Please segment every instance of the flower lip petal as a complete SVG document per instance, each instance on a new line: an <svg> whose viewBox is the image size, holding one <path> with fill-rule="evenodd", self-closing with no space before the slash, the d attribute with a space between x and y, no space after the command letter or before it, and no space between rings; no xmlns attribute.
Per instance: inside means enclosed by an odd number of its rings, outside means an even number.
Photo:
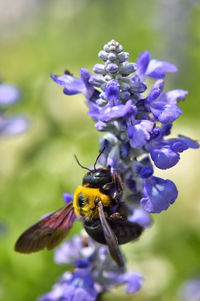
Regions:
<svg viewBox="0 0 200 301"><path fill-rule="evenodd" d="M153 147L151 147L150 150L151 157L154 162L155 166L159 168L160 169L167 169L172 167L177 164L180 158L180 155L174 151L168 146L164 146L159 148Z"/></svg>
<svg viewBox="0 0 200 301"><path fill-rule="evenodd" d="M159 120L160 122L164 124L173 122L174 121L183 113L181 109L175 104L167 104L163 102L159 101L155 101L151 103L150 104L150 109L155 118Z"/></svg>
<svg viewBox="0 0 200 301"><path fill-rule="evenodd" d="M116 106L111 107L109 104L103 107L101 111L100 109L99 120L102 121L108 121L114 119L120 118L124 116L131 110L132 106L132 100L129 100L125 105L121 104L120 104Z"/></svg>
<svg viewBox="0 0 200 301"><path fill-rule="evenodd" d="M144 195L140 202L141 205L144 210L150 213L159 213L164 210L167 210L171 203L172 204L173 204L177 197L178 193L178 191L174 183L168 179L166 180L157 177L153 177L150 179L148 179L144 181L143 191Z"/></svg>

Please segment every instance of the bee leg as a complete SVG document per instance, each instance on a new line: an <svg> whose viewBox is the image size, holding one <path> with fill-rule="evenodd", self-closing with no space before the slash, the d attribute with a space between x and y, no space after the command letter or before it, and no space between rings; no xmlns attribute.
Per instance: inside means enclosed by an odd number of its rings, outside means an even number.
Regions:
<svg viewBox="0 0 200 301"><path fill-rule="evenodd" d="M128 209L125 203L126 202L119 202L117 209L117 211L111 214L109 217L110 218L114 220L127 220L128 216Z"/></svg>
<svg viewBox="0 0 200 301"><path fill-rule="evenodd" d="M119 203L121 199L123 191L122 193L122 191L118 191L118 190L114 192L112 196L112 197L115 201L115 203Z"/></svg>
<svg viewBox="0 0 200 301"><path fill-rule="evenodd" d="M102 188L104 191L108 191L112 189L113 188L113 184L115 183L111 182L109 183L104 184Z"/></svg>
<svg viewBox="0 0 200 301"><path fill-rule="evenodd" d="M109 219L117 221L118 220L124 220L124 219L120 214L119 212L114 212L116 213L112 213L109 217Z"/></svg>

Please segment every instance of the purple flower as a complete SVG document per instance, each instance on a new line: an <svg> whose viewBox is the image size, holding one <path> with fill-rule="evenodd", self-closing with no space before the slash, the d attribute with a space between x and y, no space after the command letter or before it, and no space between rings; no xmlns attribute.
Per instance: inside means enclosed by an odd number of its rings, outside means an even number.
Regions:
<svg viewBox="0 0 200 301"><path fill-rule="evenodd" d="M119 103L119 86L117 82L113 80L114 81L110 81L107 85L105 90L105 94L106 98L111 106L117 106Z"/></svg>
<svg viewBox="0 0 200 301"><path fill-rule="evenodd" d="M116 282L118 285L127 283L126 292L130 294L131 294L135 293L141 289L143 282L144 278L140 275L136 273L131 272L127 272L122 274L118 274L113 272L111 272L108 274L110 278L114 278Z"/></svg>
<svg viewBox="0 0 200 301"><path fill-rule="evenodd" d="M175 90L166 92L162 94L161 93L163 89L164 84L164 80L158 80L154 85L153 89L150 92L147 98L147 102L146 107L147 108L151 111L155 119L159 121L164 124L170 123L176 120L182 112L182 111L177 105L178 101L183 100L187 94L187 92L183 90Z"/></svg>
<svg viewBox="0 0 200 301"><path fill-rule="evenodd" d="M67 204L71 202L72 200L73 202L73 195L70 193L64 193L62 197L63 197L64 202Z"/></svg>
<svg viewBox="0 0 200 301"><path fill-rule="evenodd" d="M83 68L81 69L80 70L80 79L76 78L69 74L64 74L66 75L60 76L50 75L53 80L58 84L65 87L63 91L65 93L63 94L72 95L80 93L84 94L87 98L90 98L94 92L94 90L93 86L89 83L90 73L87 69Z"/></svg>
<svg viewBox="0 0 200 301"><path fill-rule="evenodd" d="M97 297L98 293L94 286L94 280L91 273L90 268L89 262L85 260L86 261L80 261L76 263L76 268L73 274L65 273L61 279L60 279L59 283L54 286L52 291L46 294L39 298L39 301L57 301L61 300L66 301L95 301Z"/></svg>
<svg viewBox="0 0 200 301"><path fill-rule="evenodd" d="M79 258L88 259L91 257L95 250L95 245L93 240L85 234L80 235L74 235L72 239L68 240L62 244L59 248L57 248L54 255L54 259L57 264L74 264Z"/></svg>
<svg viewBox="0 0 200 301"><path fill-rule="evenodd" d="M146 228L147 227L148 227L152 224L152 220L149 214L143 210L144 209L138 207L133 210L133 214L127 219L130 220L132 222L133 222L137 223Z"/></svg>
<svg viewBox="0 0 200 301"><path fill-rule="evenodd" d="M193 149L199 148L199 143L189 138L182 136L177 137L179 138L169 139L164 141L159 144L159 140L155 145L151 144L153 145L150 147L150 151L151 157L154 162L154 163L158 168L163 169L167 169L172 167L177 164L180 158L179 152L180 153L189 148L195 148Z"/></svg>
<svg viewBox="0 0 200 301"><path fill-rule="evenodd" d="M171 63L151 58L151 54L147 51L142 52L139 56L136 64L128 61L129 55L118 42L110 40L99 53L99 58L104 62L93 67L94 74L90 74L88 70L80 69L80 79L75 78L69 73L60 77L52 76L53 80L60 85L64 86L64 93L70 95L80 93L84 94L89 108L88 114L96 121L95 127L98 131L107 132L100 140L100 150L105 149L98 160L98 164L103 167L111 167L114 173L117 171L123 180L123 200L126 204L129 213L128 220L137 223L147 228L152 222L148 213L158 213L169 208L176 200L178 193L176 186L172 181L154 177L154 165L162 170L173 167L180 160L180 153L189 148L199 148L199 143L189 138L182 136L175 138L165 139L171 132L173 122L182 114L182 110L178 107L178 102L184 99L188 92L181 89L163 92L165 85L165 76L167 72L176 72L177 68ZM133 272L126 271L125 267L121 268L112 260L106 246L102 246L88 239L88 246L84 245L81 237L76 237L61 246L55 253L55 259L57 263L73 263L79 258L88 260L91 268L84 266L84 261L78 261L78 267L67 283L68 295L64 295L64 291L59 292L59 300L76 300L78 289L84 289L78 286L74 288L73 284L80 281L84 283L83 279L88 279L82 296L89 294L88 299L93 297L92 293L88 293L88 284L93 283L90 287L95 288L97 293L102 293L117 285L127 283L127 292L133 293L139 290L143 281L143 277ZM156 80L153 85L146 81L146 76ZM64 195L64 200L67 202L72 200L72 195ZM85 278L78 275L81 268ZM147 96L142 94L147 88L149 92ZM91 274L92 280L86 272L87 268ZM115 205L111 210L116 210Z"/></svg>
<svg viewBox="0 0 200 301"><path fill-rule="evenodd" d="M142 121L138 121L135 125L132 125L128 126L127 133L127 134L129 138L131 147L136 148L138 148L146 144L149 140L151 136L151 133L153 129L154 124L152 121L148 120L140 120Z"/></svg>
<svg viewBox="0 0 200 301"><path fill-rule="evenodd" d="M170 204L173 204L177 197L178 193L177 189L175 185L172 181L168 180L164 180L160 178L156 177L152 177L143 181L143 190L144 196L141 200L140 203L143 209L148 212L151 213L158 213L169 208Z"/></svg>
<svg viewBox="0 0 200 301"><path fill-rule="evenodd" d="M149 52L147 51L143 51L139 56L137 62L137 73L141 78L145 78L145 76L152 77L150 78L157 79L164 78L166 72L177 72L178 70L175 65L165 61L161 61L156 59L151 59L151 56Z"/></svg>
<svg viewBox="0 0 200 301"><path fill-rule="evenodd" d="M7 84L9 83L4 84L0 83L0 105L5 106L12 105L19 101L19 100L21 96L20 90L15 86L12 84Z"/></svg>
<svg viewBox="0 0 200 301"><path fill-rule="evenodd" d="M21 115L16 115L8 117L3 117L1 114L0 116L0 135L12 136L20 134L26 131L27 129L29 124L28 120L25 116Z"/></svg>
<svg viewBox="0 0 200 301"><path fill-rule="evenodd" d="M200 277L196 277L188 280L184 283L181 286L178 293L180 300L181 301L199 301L200 299Z"/></svg>
<svg viewBox="0 0 200 301"><path fill-rule="evenodd" d="M154 162L155 166L161 169L167 169L172 167L177 164L180 158L180 156L178 152L173 151L173 149L171 149L170 145L164 145L159 148L154 147L150 148L150 151L151 157Z"/></svg>
<svg viewBox="0 0 200 301"><path fill-rule="evenodd" d="M68 273L64 274L61 280L62 282L57 284L54 286L52 291L46 294L39 298L39 301L62 301L60 300L67 301L95 301L97 297L98 293L95 288L94 285L94 281L92 277L91 273L87 267L81 267L76 269L74 273L71 275Z"/></svg>
<svg viewBox="0 0 200 301"><path fill-rule="evenodd" d="M111 121L109 120L121 118L124 116L131 110L132 106L132 102L130 99L125 105L121 104L114 106L110 106L110 104L108 104L102 108L100 108L96 105L90 102L89 105L90 105L90 109L88 113L90 116L96 120L104 122Z"/></svg>
<svg viewBox="0 0 200 301"><path fill-rule="evenodd" d="M157 120L164 124L166 123L170 123L176 120L179 116L179 115L183 113L181 109L175 104L166 104L165 102L159 101L155 101L150 105L150 109L154 116L156 120Z"/></svg>

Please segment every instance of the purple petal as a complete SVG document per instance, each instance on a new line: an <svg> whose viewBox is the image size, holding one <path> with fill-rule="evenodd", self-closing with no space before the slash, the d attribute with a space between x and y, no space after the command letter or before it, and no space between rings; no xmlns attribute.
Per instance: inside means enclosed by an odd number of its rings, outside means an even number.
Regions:
<svg viewBox="0 0 200 301"><path fill-rule="evenodd" d="M161 169L167 169L172 167L177 164L180 158L180 155L172 150L169 145L165 145L165 146L158 148L151 147L150 150L151 157L154 162L155 166Z"/></svg>
<svg viewBox="0 0 200 301"><path fill-rule="evenodd" d="M137 274L138 273L127 272L127 285L126 292L130 294L136 293L137 292L141 289L144 279L141 275Z"/></svg>
<svg viewBox="0 0 200 301"><path fill-rule="evenodd" d="M120 118L124 116L131 110L132 106L132 101L130 100L124 105L122 104L112 107L109 105L104 106L100 112L99 116L99 120L104 122L107 121L114 119L116 119Z"/></svg>
<svg viewBox="0 0 200 301"><path fill-rule="evenodd" d="M136 273L130 271L120 274L112 272L108 273L108 276L111 278L115 279L116 283L116 285L125 284L125 283L127 284L126 291L127 293L131 294L135 293L141 289L144 279L142 276Z"/></svg>
<svg viewBox="0 0 200 301"><path fill-rule="evenodd" d="M148 227L152 224L152 220L149 214L146 212L141 208L137 208L135 209L134 209L133 213L128 219L129 221L137 223L144 227Z"/></svg>
<svg viewBox="0 0 200 301"><path fill-rule="evenodd" d="M151 137L150 134L153 128L154 124L152 121L147 120L143 120L134 125L130 125L128 128L127 133L130 140L130 143L131 147L136 148L138 148L146 144L147 142L150 138Z"/></svg>
<svg viewBox="0 0 200 301"><path fill-rule="evenodd" d="M80 71L80 77L83 82L85 86L85 93L81 92L88 98L90 98L92 95L94 91L94 90L93 86L89 83L89 81L91 74L88 69L84 68L81 68Z"/></svg>
<svg viewBox="0 0 200 301"><path fill-rule="evenodd" d="M153 101L159 97L164 87L164 81L162 80L157 80L154 85L151 91L150 91L148 96L147 99L148 102L152 102Z"/></svg>
<svg viewBox="0 0 200 301"><path fill-rule="evenodd" d="M146 75L150 77L155 79L164 78L166 72L177 72L178 70L176 66L170 63L165 61L161 61L156 59L152 59L150 62L146 71Z"/></svg>
<svg viewBox="0 0 200 301"><path fill-rule="evenodd" d="M68 240L61 245L60 247L55 250L54 255L54 261L58 264L74 264L74 262L80 258L80 253L81 249L83 246L83 241L81 236L75 235L72 239Z"/></svg>
<svg viewBox="0 0 200 301"><path fill-rule="evenodd" d="M179 141L177 138L176 140L171 146L171 150L175 152L180 153L188 149L188 148L187 144L182 141Z"/></svg>
<svg viewBox="0 0 200 301"><path fill-rule="evenodd" d="M177 197L178 193L177 189L175 185L172 181L168 180L164 180L160 178L156 177L152 177L151 179L144 180L143 189L144 196L141 200L140 203L143 209L148 212L151 213L159 213L164 210L168 209L171 203L172 204L173 204Z"/></svg>
<svg viewBox="0 0 200 301"><path fill-rule="evenodd" d="M178 136L178 140L182 141L184 143L190 148L196 149L199 148L199 142L196 141L191 139L191 138L180 135Z"/></svg>
<svg viewBox="0 0 200 301"><path fill-rule="evenodd" d="M150 102L154 101L154 100L160 96L161 90L158 88L153 88L149 93L148 98L147 96L147 101Z"/></svg>
<svg viewBox="0 0 200 301"><path fill-rule="evenodd" d="M71 301L95 301L97 297L98 293L94 287L94 281L92 276L91 273L88 268L76 268L73 274L66 272L62 277L59 282L55 285L54 286L52 291L46 294L39 298L39 301L56 301L60 300Z"/></svg>
<svg viewBox="0 0 200 301"><path fill-rule="evenodd" d="M63 197L64 202L67 204L73 201L73 195L70 193L63 193L62 197Z"/></svg>
<svg viewBox="0 0 200 301"><path fill-rule="evenodd" d="M113 80L109 82L106 87L105 92L106 98L111 106L115 106L119 104L119 90L118 83L115 81Z"/></svg>
<svg viewBox="0 0 200 301"><path fill-rule="evenodd" d="M87 102L90 108L90 110L88 112L89 115L94 119L98 121L100 117L100 110L99 106L94 103L90 101Z"/></svg>
<svg viewBox="0 0 200 301"><path fill-rule="evenodd" d="M188 280L182 284L179 290L179 294L180 301L199 301L200 299L200 277L198 276L199 277L192 278Z"/></svg>
<svg viewBox="0 0 200 301"><path fill-rule="evenodd" d="M137 73L140 77L141 76L145 74L149 63L151 58L151 54L147 51L145 51L141 53L140 54L137 60Z"/></svg>
<svg viewBox="0 0 200 301"><path fill-rule="evenodd" d="M7 105L12 105L19 101L21 94L19 89L15 86L11 84L0 84L0 105L6 106Z"/></svg>
<svg viewBox="0 0 200 301"><path fill-rule="evenodd" d="M183 113L182 111L177 105L173 104L166 104L163 102L157 101L150 103L150 107L151 111L156 119L158 119L161 123L165 124L166 123L170 123L174 121Z"/></svg>
<svg viewBox="0 0 200 301"><path fill-rule="evenodd" d="M0 117L0 134L3 135L11 136L20 134L24 132L28 129L29 125L28 119L25 116L21 115L17 115L13 116L5 118Z"/></svg>
<svg viewBox="0 0 200 301"><path fill-rule="evenodd" d="M173 90L166 92L165 92L160 96L159 101L165 102L167 104L172 104L176 105L179 101L186 99L185 98L188 94L188 92L184 90L180 89L175 89L177 90Z"/></svg>
<svg viewBox="0 0 200 301"><path fill-rule="evenodd" d="M51 78L58 84L62 86L64 86L64 88L63 92L67 95L74 95L80 93L81 93L85 95L87 91L84 83L81 79L76 78L70 75L56 76L50 74Z"/></svg>
<svg viewBox="0 0 200 301"><path fill-rule="evenodd" d="M107 160L107 165L112 167L116 169L118 169L118 165L120 161L120 154L118 145L115 145L115 147L114 145L108 155Z"/></svg>
<svg viewBox="0 0 200 301"><path fill-rule="evenodd" d="M131 85L131 86L130 90L134 93L142 93L147 89L147 85L143 82L141 81L140 77L136 74L130 79L132 80Z"/></svg>

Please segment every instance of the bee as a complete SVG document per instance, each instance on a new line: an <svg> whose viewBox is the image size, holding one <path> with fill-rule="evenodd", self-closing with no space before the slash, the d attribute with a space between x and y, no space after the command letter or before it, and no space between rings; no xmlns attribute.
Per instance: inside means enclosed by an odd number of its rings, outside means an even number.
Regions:
<svg viewBox="0 0 200 301"><path fill-rule="evenodd" d="M97 161L104 150L98 156L95 162L93 171L81 165L76 156L75 157L77 162L80 166L89 171L83 176L82 186L78 186L76 190L72 201L60 209L43 218L38 222L26 230L18 239L15 245L15 251L22 253L30 253L39 251L45 248L50 250L56 247L67 235L77 217L81 218L85 229L89 236L96 241L102 244L106 244L113 259L120 267L124 267L124 261L118 245L123 244L136 239L140 236L143 230L142 226L136 223L127 220L128 212L126 204L122 201L123 187L120 175L115 171L112 172L110 167L102 168L96 168Z"/></svg>

